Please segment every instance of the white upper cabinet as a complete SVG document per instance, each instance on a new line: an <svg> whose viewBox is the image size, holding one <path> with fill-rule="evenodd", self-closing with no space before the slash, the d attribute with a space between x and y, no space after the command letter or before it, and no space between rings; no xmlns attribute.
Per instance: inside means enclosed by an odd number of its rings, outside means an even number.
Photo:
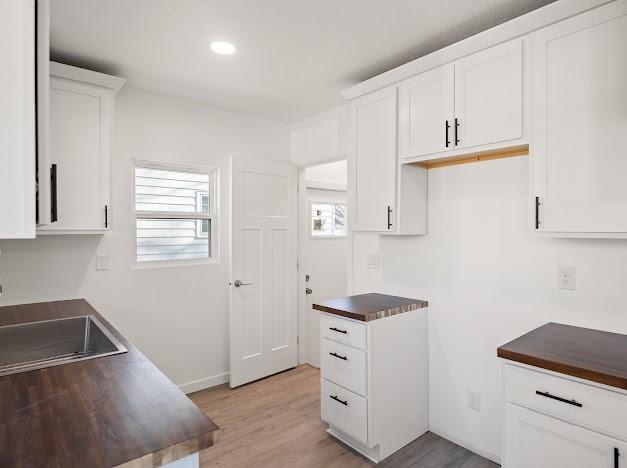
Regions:
<svg viewBox="0 0 627 468"><path fill-rule="evenodd" d="M400 110L399 123L401 130L399 134L400 157L406 158L443 152L454 148L452 124L454 124L454 96L452 91L454 86L454 66L450 64L421 74L402 82L400 89Z"/></svg>
<svg viewBox="0 0 627 468"><path fill-rule="evenodd" d="M51 68L50 99L50 145L52 176L52 223L39 229L39 233L102 233L110 227L111 212L110 199L110 145L114 94L124 83L121 79L64 65L53 63Z"/></svg>
<svg viewBox="0 0 627 468"><path fill-rule="evenodd" d="M401 158L424 160L484 150L491 150L521 144L524 133L524 104L523 39L517 39L468 56L454 63L428 71L401 82L399 139Z"/></svg>
<svg viewBox="0 0 627 468"><path fill-rule="evenodd" d="M396 211L396 172L397 168L396 147L397 93L396 87L392 86L370 94L351 102L350 114L352 136L349 151L349 163L351 167L353 201L352 206L353 219L352 228L357 231L388 231L394 228L393 217Z"/></svg>
<svg viewBox="0 0 627 468"><path fill-rule="evenodd" d="M38 155L42 158L39 162L42 187L46 186L48 176L45 158L46 89L37 88L41 81L39 74L48 59L48 4L46 0L37 3L33 0L3 0L0 4L0 61L4 70L0 74L0 239L13 238L31 238L35 236L37 209L36 184ZM40 206L45 207L46 193L42 193ZM40 104L41 119L38 123L38 108Z"/></svg>
<svg viewBox="0 0 627 468"><path fill-rule="evenodd" d="M627 234L627 154L624 147L627 125L627 2L619 1L569 19L535 33L532 37L534 48L534 97L532 163L532 203L534 207L533 223L538 231L560 233L586 233L611 236L616 233Z"/></svg>
<svg viewBox="0 0 627 468"><path fill-rule="evenodd" d="M455 115L457 127L454 132L457 138L455 144L458 149L467 148L519 139L523 137L523 40L516 40L469 56L455 63Z"/></svg>

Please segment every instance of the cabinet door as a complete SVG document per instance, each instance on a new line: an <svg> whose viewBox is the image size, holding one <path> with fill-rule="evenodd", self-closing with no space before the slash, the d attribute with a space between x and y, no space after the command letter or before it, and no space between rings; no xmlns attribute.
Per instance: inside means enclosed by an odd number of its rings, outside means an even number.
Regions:
<svg viewBox="0 0 627 468"><path fill-rule="evenodd" d="M351 194L353 198L353 230L383 232L395 229L396 172L397 168L396 146L397 108L396 87L390 87L370 94L351 102L351 124L353 136L350 150L351 176L352 181Z"/></svg>
<svg viewBox="0 0 627 468"><path fill-rule="evenodd" d="M0 4L0 61L2 68L0 75L0 238L31 238L35 236L35 178L36 174L35 91L35 0L2 0Z"/></svg>
<svg viewBox="0 0 627 468"><path fill-rule="evenodd" d="M51 164L56 167L57 181L57 221L45 227L41 231L103 231L106 227L105 207L109 204L108 182L109 164L108 150L111 99L108 91L101 88L55 78L51 79L50 105L50 142Z"/></svg>
<svg viewBox="0 0 627 468"><path fill-rule="evenodd" d="M399 149L402 158L417 157L452 150L454 146L453 136L454 114L454 80L453 65L447 65L421 74L404 81L400 86L399 103L400 107L399 124Z"/></svg>
<svg viewBox="0 0 627 468"><path fill-rule="evenodd" d="M613 468L620 465L615 464L616 460L627 460L627 444L603 435L515 405L507 402L506 407L505 447L504 468Z"/></svg>
<svg viewBox="0 0 627 468"><path fill-rule="evenodd" d="M534 47L534 97L532 165L533 197L540 197L539 230L553 232L614 233L627 233L627 155L624 144L627 133L627 26L627 2L614 2L542 30L532 36Z"/></svg>
<svg viewBox="0 0 627 468"><path fill-rule="evenodd" d="M457 149L497 143L523 138L523 41L519 39L472 55L455 63L455 115L458 125L454 132L457 138L456 145Z"/></svg>

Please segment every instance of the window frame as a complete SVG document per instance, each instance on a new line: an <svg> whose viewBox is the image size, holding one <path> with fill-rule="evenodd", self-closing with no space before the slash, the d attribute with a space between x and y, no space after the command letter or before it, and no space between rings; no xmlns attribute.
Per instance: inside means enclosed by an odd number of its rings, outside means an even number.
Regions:
<svg viewBox="0 0 627 468"><path fill-rule="evenodd" d="M345 201L338 201L326 200L322 201L318 200L309 200L308 223L308 232L310 239L340 239L348 237L348 203ZM318 205L322 204L333 205L343 205L344 209L345 229L344 234L340 235L313 235L312 230L312 219L313 203Z"/></svg>
<svg viewBox="0 0 627 468"><path fill-rule="evenodd" d="M162 162L139 159L133 159L132 176L132 194L133 236L133 269L150 269L215 264L220 263L219 236L219 197L220 193L219 186L219 168L181 163ZM136 209L136 168L141 168L204 174L209 176L208 198L208 213L199 213L141 210ZM137 260L138 249L137 236L137 219L175 219L210 220L210 246L210 256L206 258L179 259L169 260L158 260L141 262Z"/></svg>

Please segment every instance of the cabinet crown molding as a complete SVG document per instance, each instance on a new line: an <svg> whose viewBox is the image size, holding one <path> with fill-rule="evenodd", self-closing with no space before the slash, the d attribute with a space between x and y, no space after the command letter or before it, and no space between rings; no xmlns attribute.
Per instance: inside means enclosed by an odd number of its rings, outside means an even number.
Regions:
<svg viewBox="0 0 627 468"><path fill-rule="evenodd" d="M72 66L52 61L50 64L50 72L51 76L102 87L112 90L114 94L118 92L126 83L126 79L98 72Z"/></svg>

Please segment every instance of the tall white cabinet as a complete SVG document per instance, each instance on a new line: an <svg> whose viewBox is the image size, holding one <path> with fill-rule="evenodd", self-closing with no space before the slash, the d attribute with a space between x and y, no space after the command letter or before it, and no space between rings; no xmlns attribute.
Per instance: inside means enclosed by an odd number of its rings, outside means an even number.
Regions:
<svg viewBox="0 0 627 468"><path fill-rule="evenodd" d="M47 222L48 176L46 132L48 42L49 17L47 0L3 0L0 4L0 61L2 68L0 75L0 239L11 238L31 238L35 236L38 211L41 211L41 222ZM37 177L41 193L37 196Z"/></svg>
<svg viewBox="0 0 627 468"><path fill-rule="evenodd" d="M627 132L627 1L618 1L553 25L532 35L534 60L534 98L532 164L532 202L534 213L533 227L542 232L608 234L627 233L627 154L623 148Z"/></svg>
<svg viewBox="0 0 627 468"><path fill-rule="evenodd" d="M111 222L110 183L110 146L114 96L124 83L122 79L53 62L51 69L50 98L50 131L51 165L54 184L52 188L52 208L53 218L50 224L39 229L39 234L84 233L101 233L109 229Z"/></svg>

